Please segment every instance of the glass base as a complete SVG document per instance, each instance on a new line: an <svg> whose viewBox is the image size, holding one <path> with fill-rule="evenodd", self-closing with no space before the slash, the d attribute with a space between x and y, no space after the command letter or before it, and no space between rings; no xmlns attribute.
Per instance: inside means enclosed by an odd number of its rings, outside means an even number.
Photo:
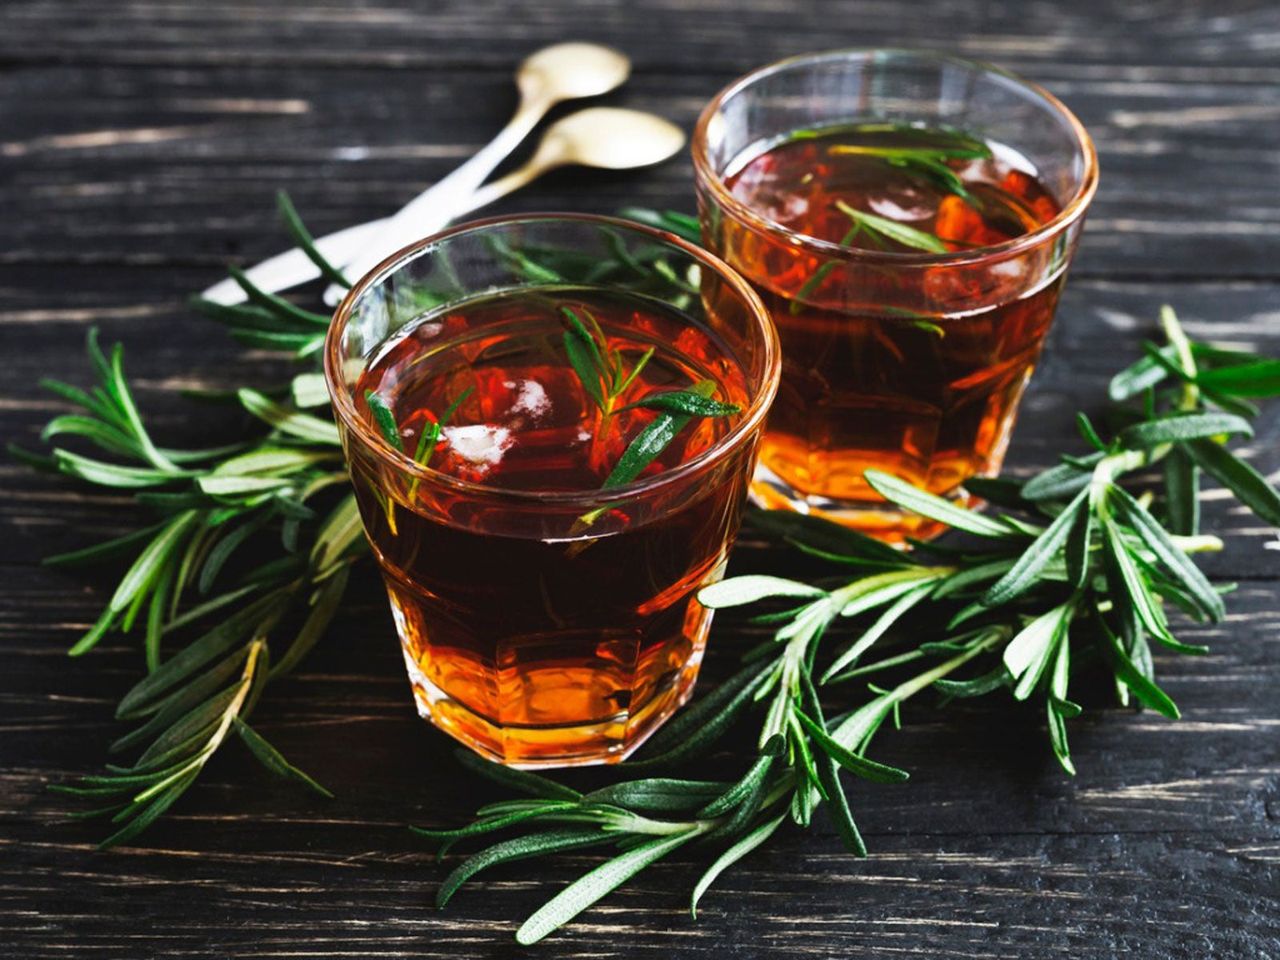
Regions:
<svg viewBox="0 0 1280 960"><path fill-rule="evenodd" d="M756 506L772 510L785 510L820 517L892 544L904 544L907 539L928 540L939 536L949 528L945 525L899 509L882 500L845 500L804 493L795 489L766 467L757 466L750 488L750 499ZM945 498L958 506L972 509L981 507L983 503L960 489Z"/></svg>
<svg viewBox="0 0 1280 960"><path fill-rule="evenodd" d="M662 724L692 696L704 648L699 644L694 654L666 687L656 692L638 711L622 711L611 717L579 725L540 725L500 724L459 702L429 680L407 650L403 653L419 715L477 753L503 765L523 769L595 765L621 762L639 748Z"/></svg>

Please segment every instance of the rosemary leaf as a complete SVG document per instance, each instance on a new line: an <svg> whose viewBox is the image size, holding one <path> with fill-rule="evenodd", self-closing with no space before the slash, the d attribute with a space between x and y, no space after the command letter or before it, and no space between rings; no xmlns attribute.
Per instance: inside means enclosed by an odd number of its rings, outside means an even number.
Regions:
<svg viewBox="0 0 1280 960"><path fill-rule="evenodd" d="M263 420L285 434L309 442L340 447L340 439L337 428L333 423L298 411L292 411L278 404L256 391L244 388L236 393L241 403L249 413ZM375 409L375 417L379 418L379 427L383 427L380 413ZM393 427L393 434L398 438L398 433ZM380 409L390 412L384 405ZM375 401L370 401L371 410Z"/></svg>
<svg viewBox="0 0 1280 960"><path fill-rule="evenodd" d="M280 752L237 715L233 720L236 731L257 759L272 773L283 778L296 780L327 799L333 799L333 793L298 768L289 763Z"/></svg>
<svg viewBox="0 0 1280 960"><path fill-rule="evenodd" d="M865 229L908 248L931 253L947 253L951 250L944 241L933 235L899 222L851 207L842 200L837 200L834 205L857 225Z"/></svg>
<svg viewBox="0 0 1280 960"><path fill-rule="evenodd" d="M1040 535L1024 551L1010 570L981 597L983 606L996 607L1008 603L1034 587L1039 583L1047 566L1059 556L1072 530L1081 526L1080 517L1088 514L1087 490L1082 490ZM1078 560L1079 567L1083 570L1083 562ZM1087 531L1087 516L1083 523Z"/></svg>
<svg viewBox="0 0 1280 960"><path fill-rule="evenodd" d="M290 234L297 245L318 269L324 278L345 288L349 288L353 285L336 267L329 262L316 246L312 236L303 223L286 191L280 189L276 194L278 211Z"/></svg>
<svg viewBox="0 0 1280 960"><path fill-rule="evenodd" d="M371 390L367 390L365 396L366 402L369 407L375 422L385 441L397 452L404 453L404 447L395 416L391 409L384 400Z"/></svg>
<svg viewBox="0 0 1280 960"><path fill-rule="evenodd" d="M1177 446L1164 461L1164 478L1166 493L1166 509L1169 531L1175 535L1192 536L1198 534L1200 527L1200 514L1199 491L1201 469L1183 448Z"/></svg>
<svg viewBox="0 0 1280 960"><path fill-rule="evenodd" d="M909 777L908 771L870 760L849 750L835 740L811 718L801 711L797 711L796 716L798 720L819 746L839 765L855 775L870 781L880 783L896 783L906 781Z"/></svg>
<svg viewBox="0 0 1280 960"><path fill-rule="evenodd" d="M723 871L765 843L776 831L785 819L785 815L780 815L770 820L766 820L752 830L725 850L702 875L695 886L690 901L690 913L692 918L697 919L697 905L710 887Z"/></svg>
<svg viewBox="0 0 1280 960"><path fill-rule="evenodd" d="M1226 413L1177 413L1124 428L1117 438L1119 444L1130 449L1150 449L1164 444L1212 437L1227 434L1239 434L1247 437L1253 434L1252 426L1243 417Z"/></svg>
<svg viewBox="0 0 1280 960"><path fill-rule="evenodd" d="M865 474L866 481L878 493L890 502L923 516L981 537L1002 539L1019 535L1004 525L955 505L888 474L877 470L868 470Z"/></svg>
<svg viewBox="0 0 1280 960"><path fill-rule="evenodd" d="M1194 462L1226 487L1247 507L1261 519L1270 525L1280 527L1280 493L1253 467L1227 450L1221 445L1209 439L1201 439L1182 445Z"/></svg>
<svg viewBox="0 0 1280 960"><path fill-rule="evenodd" d="M536 833L500 842L471 856L452 871L441 884L435 900L437 908L443 909L455 893L479 872L500 864L534 858L564 851L602 845L614 842L614 837L595 828L577 827Z"/></svg>
<svg viewBox="0 0 1280 960"><path fill-rule="evenodd" d="M659 413L629 444L601 486L603 490L627 484L639 476L691 421L693 414L669 413ZM693 386L692 393L709 398L715 387L713 381L705 380Z"/></svg>
<svg viewBox="0 0 1280 960"><path fill-rule="evenodd" d="M624 407L619 408L618 412L634 408L655 409L670 413L701 417L724 417L739 413L742 409L739 405L718 401L698 392L690 391L672 391L650 395Z"/></svg>
<svg viewBox="0 0 1280 960"><path fill-rule="evenodd" d="M594 869L572 883L528 918L516 933L516 941L524 946L532 945L563 925L636 874L687 842L697 835L694 829L669 836L657 837L631 849Z"/></svg>

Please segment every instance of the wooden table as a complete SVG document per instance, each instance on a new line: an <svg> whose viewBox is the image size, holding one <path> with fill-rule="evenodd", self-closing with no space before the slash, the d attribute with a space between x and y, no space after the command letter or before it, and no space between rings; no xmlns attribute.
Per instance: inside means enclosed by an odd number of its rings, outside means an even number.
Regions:
<svg viewBox="0 0 1280 960"><path fill-rule="evenodd" d="M995 60L1049 86L1083 118L1101 149L1102 185L1044 363L1024 404L1013 466L1043 466L1072 437L1072 411L1099 405L1106 375L1135 354L1163 301L1174 303L1194 334L1280 353L1280 10L1273 1L1028 3L1005 0L919 3L745 0L505 3L486 1L7 0L0 9L0 355L4 356L3 435L30 444L59 405L34 386L42 374L87 382L80 341L91 324L123 343L144 411L162 437L235 425L227 411L194 414L175 389L265 380L279 362L242 351L182 305L230 260L253 260L283 246L271 199L285 186L318 232L389 211L471 153L509 114L513 63L537 45L574 37L616 43L635 58L636 76L612 102L662 111L688 127L703 102L734 74L786 54L843 45L914 45ZM694 923L684 910L694 857L680 857L644 875L539 949L542 957L1042 957L1245 958L1280 957L1280 653L1275 648L1280 560L1273 533L1211 490L1204 509L1228 549L1208 562L1214 576L1241 582L1226 625L1183 631L1214 648L1206 658L1158 657L1159 674L1186 714L1181 723L1119 709L1092 710L1071 728L1079 776L1067 780L1052 761L1037 716L1011 709L908 710L905 730L885 735L881 755L915 773L906 787L855 786L852 799L874 855L864 862L845 857L827 825L784 835L723 878ZM94 853L101 826L65 820L68 805L44 786L96 769L114 732L110 709L143 667L137 641L113 637L83 661L63 653L96 614L112 582L41 569L41 556L121 532L136 518L121 499L0 465L0 703L0 955L7 957L502 957L524 955L509 939L516 923L588 860L571 855L539 869L507 868L439 914L429 904L443 872L404 824L457 823L490 792L456 768L449 743L415 718L382 596L367 576L312 661L268 695L256 716L265 734L339 794L328 803L268 780L240 748L226 750L168 817L128 849ZM625 203L692 209L690 165L684 159L635 176L561 172L499 208L610 211ZM1280 468L1274 407L1251 446L1260 469ZM731 657L731 631L714 637L710 671Z"/></svg>

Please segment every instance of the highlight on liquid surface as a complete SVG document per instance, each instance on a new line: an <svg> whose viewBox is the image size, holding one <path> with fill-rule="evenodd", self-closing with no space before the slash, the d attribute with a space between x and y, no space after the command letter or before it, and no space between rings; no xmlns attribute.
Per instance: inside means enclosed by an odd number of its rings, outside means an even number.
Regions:
<svg viewBox="0 0 1280 960"><path fill-rule="evenodd" d="M1031 232L1056 217L1060 206L1029 163L1008 147L949 131L879 123L805 131L747 150L730 166L724 181L733 194L757 214L797 234L866 252L868 260L838 262L756 232L727 214L713 231L712 246L758 288L779 329L783 350L782 384L767 425L754 494L767 505L817 512L891 539L936 532L879 506L881 500L862 480L866 468L884 469L939 494L956 496L965 478L997 472L1012 428L1014 413L1052 318L1065 269L1055 267L1042 278L1028 276L1037 266L1016 258L962 265L912 266L919 256L982 250Z"/></svg>
<svg viewBox="0 0 1280 960"><path fill-rule="evenodd" d="M675 709L691 689L709 625L709 615L694 599L695 591L721 574L744 494L747 463L727 464L713 482L679 482L587 512L528 497L509 503L435 479L405 482L384 464L352 456L352 471L363 520L383 571L421 713L495 760L524 765L620 759ZM424 317L380 350L356 384L357 409L377 431L391 421L403 452L450 478L509 491L556 493L596 491L606 484L633 441L664 412L632 405L654 396L694 390L745 409L745 378L728 349L707 327L660 301L612 290L547 287L476 299ZM705 452L733 428L738 416L691 417L639 476L657 476ZM569 313L591 334L606 368L595 387L583 379L582 354L568 344Z"/></svg>

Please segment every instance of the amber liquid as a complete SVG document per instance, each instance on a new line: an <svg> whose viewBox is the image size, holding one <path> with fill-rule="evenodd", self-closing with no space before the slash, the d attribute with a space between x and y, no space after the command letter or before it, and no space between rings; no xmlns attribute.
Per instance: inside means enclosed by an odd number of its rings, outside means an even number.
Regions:
<svg viewBox="0 0 1280 960"><path fill-rule="evenodd" d="M564 353L561 305L595 317L607 342L630 366L650 347L656 352L613 407L711 379L718 399L746 405L744 377L725 346L707 329L663 303L628 294L576 287L475 300L425 318L382 349L356 386L358 399L373 390L394 412L406 452L416 450L419 437L459 396L470 390L445 427L428 465L451 478L548 496L480 496L442 480L401 485L372 463L353 457L352 470L365 527L382 566L420 711L454 736L495 759L516 766L621 760L690 694L709 624L709 614L693 598L697 589L721 575L744 497L750 462L714 483L677 481L647 497L621 500L588 524L578 519L582 509L556 507L555 494L598 490L630 440L658 414L641 408L605 416L591 401ZM735 418L693 420L641 476L654 478L699 455L732 429Z"/></svg>
<svg viewBox="0 0 1280 960"><path fill-rule="evenodd" d="M884 507L862 476L867 467L887 471L938 494L960 498L966 478L997 472L1010 435L1016 406L1030 376L1055 309L1064 271L1028 291L1016 271L1026 265L903 268L890 257L845 271L789 245L764 242L726 215L717 247L761 294L780 332L783 351L782 386L769 416L753 495L767 505L819 513L890 539L938 532ZM903 224L941 239L949 251L979 250L1026 234L1057 215L1059 205L1026 162L998 144L989 144L991 157L947 160L945 165L961 180L963 196L932 172L893 164L858 148L924 147L952 142L945 134L878 126L820 130L749 151L729 169L728 188L753 210L799 234L880 253L909 254L921 251L866 229L849 236L853 222L836 202ZM971 298L981 289L986 301L975 310Z"/></svg>

